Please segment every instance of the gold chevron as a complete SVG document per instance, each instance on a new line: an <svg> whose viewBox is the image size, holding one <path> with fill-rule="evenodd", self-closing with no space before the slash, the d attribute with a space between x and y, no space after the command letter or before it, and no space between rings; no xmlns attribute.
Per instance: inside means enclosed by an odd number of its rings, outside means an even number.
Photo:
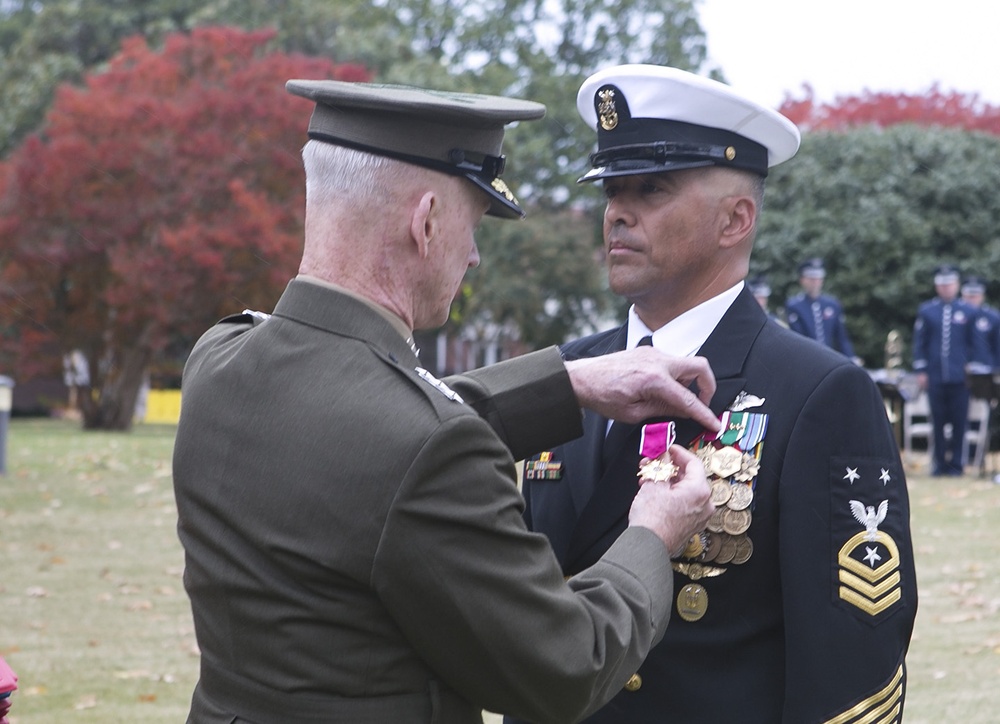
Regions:
<svg viewBox="0 0 1000 724"><path fill-rule="evenodd" d="M842 586L839 591L840 598L854 605L871 616L875 616L887 609L891 605L900 600L901 596L900 590L896 588L884 598L877 602L871 601L853 591Z"/></svg>
<svg viewBox="0 0 1000 724"><path fill-rule="evenodd" d="M862 577L872 583L876 582L887 575L899 566L899 551L893 539L886 533L878 531L875 536L875 542L880 542L888 549L889 557L886 562L877 567L872 568L850 557L850 553L859 545L867 541L867 532L860 532L851 538L840 550L838 560L841 566Z"/></svg>
<svg viewBox="0 0 1000 724"><path fill-rule="evenodd" d="M845 724L850 721L854 724L869 724L888 710L893 709L889 716L880 720L877 724L890 723L900 710L899 700L901 699L903 690L902 683L904 672L901 664L892 679L884 688L856 705L850 709L828 720L823 724Z"/></svg>
<svg viewBox="0 0 1000 724"><path fill-rule="evenodd" d="M840 581L850 588L855 590L862 595L872 600L876 600L891 589L896 587L900 582L901 578L899 572L897 571L877 585L873 586L865 582L858 577L845 570L840 570L839 575Z"/></svg>

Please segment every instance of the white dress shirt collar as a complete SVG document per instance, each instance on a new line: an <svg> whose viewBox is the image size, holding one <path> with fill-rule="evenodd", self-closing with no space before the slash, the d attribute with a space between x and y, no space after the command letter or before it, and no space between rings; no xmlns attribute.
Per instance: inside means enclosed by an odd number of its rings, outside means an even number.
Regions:
<svg viewBox="0 0 1000 724"><path fill-rule="evenodd" d="M639 319L633 304L628 313L626 349L633 349L644 336L651 334L654 347L670 355L681 357L694 355L700 349L744 287L744 282L740 281L737 285L685 312L657 330L651 330Z"/></svg>

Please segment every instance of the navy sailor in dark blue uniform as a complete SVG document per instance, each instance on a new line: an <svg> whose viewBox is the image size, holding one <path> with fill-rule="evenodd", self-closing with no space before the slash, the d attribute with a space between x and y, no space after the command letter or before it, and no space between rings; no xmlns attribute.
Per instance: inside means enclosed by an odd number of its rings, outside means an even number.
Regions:
<svg viewBox="0 0 1000 724"><path fill-rule="evenodd" d="M866 373L845 356L769 321L745 284L768 169L794 156L800 135L790 120L719 83L673 68L627 64L596 73L579 89L578 109L597 134L597 149L583 181L601 181L605 192L604 241L610 288L632 303L622 326L563 345L565 359L592 357L637 345L648 337L655 347L708 357L719 385L710 404L720 423L714 430L676 420L675 441L697 452L712 480L716 515L673 562L675 606L664 637L622 691L587 721L614 724L693 722L756 724L877 721L900 722L906 683L905 658L916 611L917 597L906 483L895 439L877 388ZM650 440L662 439L664 419L628 426L585 412L583 437L526 461L523 485L528 526L547 535L566 576L573 576L597 559L626 525L628 506L640 480L659 471Z"/></svg>

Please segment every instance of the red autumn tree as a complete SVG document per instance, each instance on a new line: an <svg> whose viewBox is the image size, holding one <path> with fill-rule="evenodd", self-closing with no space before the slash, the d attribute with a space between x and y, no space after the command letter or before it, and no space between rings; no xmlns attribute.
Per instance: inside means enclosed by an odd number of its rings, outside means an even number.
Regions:
<svg viewBox="0 0 1000 724"><path fill-rule="evenodd" d="M903 124L948 127L1000 135L1000 107L988 104L977 95L942 90L935 85L922 95L899 93L866 91L859 95L837 97L833 103L817 103L812 90L807 84L802 99L786 96L780 111L803 129L811 131L841 131L860 126L875 126L884 127Z"/></svg>
<svg viewBox="0 0 1000 724"><path fill-rule="evenodd" d="M162 50L152 50L142 38L128 39L105 71L87 76L84 87L61 86L41 132L29 138L0 165L0 322L6 330L0 343L7 372L20 379L60 370L63 355L80 349L88 362L90 386L78 396L85 428L129 429L139 389L152 361L173 350L183 353L201 332L222 316L246 308L269 309L296 268L301 243L304 197L300 155L310 103L283 90L289 78L369 79L365 69L313 58L266 51L272 33L209 27L167 37Z"/></svg>

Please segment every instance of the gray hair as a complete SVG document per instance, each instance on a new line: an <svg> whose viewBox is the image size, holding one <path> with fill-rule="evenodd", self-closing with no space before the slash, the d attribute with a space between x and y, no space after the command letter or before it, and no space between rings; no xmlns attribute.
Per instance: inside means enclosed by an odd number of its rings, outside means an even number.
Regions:
<svg viewBox="0 0 1000 724"><path fill-rule="evenodd" d="M302 150L306 179L307 204L321 204L335 200L355 203L363 198L380 203L389 203L401 179L412 176L411 166L398 160L310 139Z"/></svg>

